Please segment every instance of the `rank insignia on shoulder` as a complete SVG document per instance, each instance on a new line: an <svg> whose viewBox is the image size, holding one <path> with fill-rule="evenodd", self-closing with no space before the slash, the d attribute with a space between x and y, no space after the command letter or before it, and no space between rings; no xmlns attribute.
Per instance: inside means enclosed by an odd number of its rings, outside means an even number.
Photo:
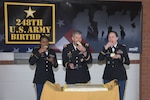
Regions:
<svg viewBox="0 0 150 100"><path fill-rule="evenodd" d="M122 46L127 46L124 44L122 44Z"/></svg>
<svg viewBox="0 0 150 100"><path fill-rule="evenodd" d="M39 49L41 47L34 47L34 49Z"/></svg>
<svg viewBox="0 0 150 100"><path fill-rule="evenodd" d="M88 47L90 45L88 43L84 43L86 44L84 45Z"/></svg>
<svg viewBox="0 0 150 100"><path fill-rule="evenodd" d="M65 48L67 47L67 44L66 44L62 47Z"/></svg>

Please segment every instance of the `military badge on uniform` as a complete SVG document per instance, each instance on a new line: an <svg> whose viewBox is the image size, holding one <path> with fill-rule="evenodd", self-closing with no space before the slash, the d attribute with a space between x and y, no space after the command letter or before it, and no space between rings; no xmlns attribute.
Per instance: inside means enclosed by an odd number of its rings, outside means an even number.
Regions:
<svg viewBox="0 0 150 100"><path fill-rule="evenodd" d="M67 54L68 58L70 59L72 56L72 52L70 50Z"/></svg>

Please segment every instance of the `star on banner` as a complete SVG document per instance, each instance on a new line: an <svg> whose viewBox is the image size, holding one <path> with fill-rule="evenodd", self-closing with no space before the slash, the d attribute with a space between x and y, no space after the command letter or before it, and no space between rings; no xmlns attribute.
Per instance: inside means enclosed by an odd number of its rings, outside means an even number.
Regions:
<svg viewBox="0 0 150 100"><path fill-rule="evenodd" d="M28 10L24 10L25 13L27 13L26 19L27 18L31 16L33 19L34 17L33 13L37 12L35 11L37 10L32 10L30 6Z"/></svg>
<svg viewBox="0 0 150 100"><path fill-rule="evenodd" d="M27 48L29 49L25 52L32 52L34 50L31 48Z"/></svg>
<svg viewBox="0 0 150 100"><path fill-rule="evenodd" d="M57 24L59 25L60 28L63 24L64 26L64 20L58 19L58 20Z"/></svg>
<svg viewBox="0 0 150 100"><path fill-rule="evenodd" d="M19 48L13 48L13 51L11 52L19 52Z"/></svg>

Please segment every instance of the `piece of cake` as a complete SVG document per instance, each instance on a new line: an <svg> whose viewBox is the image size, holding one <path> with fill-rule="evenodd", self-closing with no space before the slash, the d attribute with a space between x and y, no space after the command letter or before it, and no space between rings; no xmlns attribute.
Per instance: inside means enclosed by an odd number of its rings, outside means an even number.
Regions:
<svg viewBox="0 0 150 100"><path fill-rule="evenodd" d="M107 89L104 85L100 84L72 84L70 85L69 83L68 85L64 85L64 87L63 91L68 92L86 92L99 91L108 91L108 87Z"/></svg>

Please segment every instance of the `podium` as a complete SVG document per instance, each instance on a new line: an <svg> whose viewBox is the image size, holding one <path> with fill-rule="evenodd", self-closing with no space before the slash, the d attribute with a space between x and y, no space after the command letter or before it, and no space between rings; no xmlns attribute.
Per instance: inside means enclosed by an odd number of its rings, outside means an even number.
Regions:
<svg viewBox="0 0 150 100"><path fill-rule="evenodd" d="M46 81L46 83L44 85L43 90L41 96L41 100L119 100L119 89L117 84L115 80L112 81L106 84L104 84L106 88L107 86L108 90L109 91L101 91L85 92L64 92L59 84L54 84L48 81Z"/></svg>

